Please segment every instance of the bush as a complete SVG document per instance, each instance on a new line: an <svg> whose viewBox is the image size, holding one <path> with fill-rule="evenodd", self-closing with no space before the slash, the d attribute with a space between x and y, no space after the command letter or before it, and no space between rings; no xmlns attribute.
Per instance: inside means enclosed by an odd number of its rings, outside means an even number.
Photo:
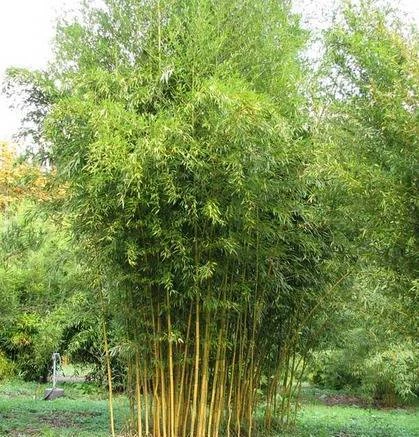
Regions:
<svg viewBox="0 0 419 437"><path fill-rule="evenodd" d="M11 361L6 358L3 353L0 352L0 381L11 377L14 373L14 367Z"/></svg>
<svg viewBox="0 0 419 437"><path fill-rule="evenodd" d="M364 390L374 398L376 402L386 406L393 406L399 401L407 401L414 397L418 390L419 384L419 355L411 344L401 344L399 345L393 345L384 351L378 352L368 357L363 364L363 384Z"/></svg>
<svg viewBox="0 0 419 437"><path fill-rule="evenodd" d="M348 350L344 349L327 349L314 353L311 369L311 379L314 384L338 390L359 387L361 383L360 377L358 376L359 372L358 364L353 356L348 353Z"/></svg>
<svg viewBox="0 0 419 437"><path fill-rule="evenodd" d="M360 389L378 404L384 406L390 406L409 401L419 393L419 355L412 344L405 343L397 345L390 345L386 350L379 350L375 349L364 355L354 348L330 349L325 349L314 354L311 366L310 378L313 383L320 386L335 389Z"/></svg>
<svg viewBox="0 0 419 437"><path fill-rule="evenodd" d="M13 318L13 324L11 323L0 331L0 340L4 354L8 359L13 361L15 372L21 377L26 380L39 380L46 381L51 365L51 355L56 349L58 343L57 338L57 331L59 335L59 328L52 322L36 314L30 313L23 313Z"/></svg>

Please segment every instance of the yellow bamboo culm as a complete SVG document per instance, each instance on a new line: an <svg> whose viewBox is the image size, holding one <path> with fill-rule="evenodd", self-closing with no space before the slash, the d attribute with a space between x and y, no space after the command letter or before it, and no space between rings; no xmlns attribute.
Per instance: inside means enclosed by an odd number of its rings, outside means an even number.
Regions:
<svg viewBox="0 0 419 437"><path fill-rule="evenodd" d="M138 437L143 437L142 418L142 413L141 390L140 366L139 354L140 353L136 352L135 360L136 366L136 382L136 387L137 409L137 429Z"/></svg>
<svg viewBox="0 0 419 437"><path fill-rule="evenodd" d="M173 349L171 320L170 307L170 302L169 293L167 290L166 294L167 316L168 342L168 352L169 376L170 408L168 409L170 421L170 437L176 437L175 430L175 395L174 380L173 357Z"/></svg>
<svg viewBox="0 0 419 437"><path fill-rule="evenodd" d="M199 389L199 375L200 353L200 317L199 319L200 305L197 297L196 304L195 329L195 358L194 379L194 383L193 398L191 416L191 421L190 432L193 434L195 431L195 424L197 413L198 387Z"/></svg>
<svg viewBox="0 0 419 437"><path fill-rule="evenodd" d="M103 320L103 325L102 323L103 331L104 344L105 354L106 366L107 370L108 392L109 412L111 433L112 437L115 437L114 413L113 404L113 393L112 374L109 349L108 338L105 320Z"/></svg>

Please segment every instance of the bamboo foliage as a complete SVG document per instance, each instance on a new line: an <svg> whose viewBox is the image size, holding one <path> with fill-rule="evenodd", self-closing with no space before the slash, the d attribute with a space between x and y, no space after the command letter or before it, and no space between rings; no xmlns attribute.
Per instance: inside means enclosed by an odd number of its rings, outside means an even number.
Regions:
<svg viewBox="0 0 419 437"><path fill-rule="evenodd" d="M82 22L61 24L57 38L57 59L49 74L54 75L60 91L48 111L43 127L57 170L57 182L68 184L67 205L73 221L75 234L89 241L112 266L119 283L111 300L115 322L121 326L121 343L129 344L127 390L130 397L132 430L139 436L170 437L217 437L223 429L228 436L255 435L254 412L259 405L265 408L265 425L271 426L275 415L283 423L292 421L293 394L298 390L295 380L303 365L304 349L300 340L301 321L314 305L329 279L324 267L329 251L329 232L321 227L308 200L304 169L308 142L303 138L305 117L298 88L302 74L297 55L305 38L286 2L238 0L176 0L162 1L104 0L104 8L87 7Z"/></svg>

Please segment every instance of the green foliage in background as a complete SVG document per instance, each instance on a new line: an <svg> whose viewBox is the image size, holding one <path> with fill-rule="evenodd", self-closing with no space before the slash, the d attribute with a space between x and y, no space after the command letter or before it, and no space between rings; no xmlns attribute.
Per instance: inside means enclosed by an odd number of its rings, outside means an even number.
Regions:
<svg viewBox="0 0 419 437"><path fill-rule="evenodd" d="M89 290L87 271L82 259L70 242L66 222L57 223L50 219L31 201L19 201L9 206L0 219L0 279L0 327L0 349L5 357L14 362L14 368L17 373L26 379L46 378L51 368L51 356L53 352L72 352L71 348L77 349L75 334L79 335L94 324L94 312L87 316L83 311L89 308L88 302Z"/></svg>
<svg viewBox="0 0 419 437"><path fill-rule="evenodd" d="M344 2L339 9L334 23L325 34L326 51L321 72L321 90L314 99L317 104L314 158L310 172L322 182L315 196L323 205L322 211L342 230L343 244L352 254L353 272L340 295L333 323L338 329L328 331L315 357L315 379L329 386L361 388L380 402L391 405L414 396L418 382L417 362L418 262L418 134L418 97L419 75L418 48L419 41L417 29L409 26L399 18L400 14L389 5L365 1L357 3Z"/></svg>
<svg viewBox="0 0 419 437"><path fill-rule="evenodd" d="M367 287L380 288L383 295L389 295L396 305L405 311L397 311L398 330L415 336L417 327L409 323L417 309L418 223L417 193L418 189L418 107L419 61L417 55L419 44L419 35L415 28L410 29L398 19L397 13L389 7L382 9L375 7L373 2L363 2L358 5L345 4L337 22L326 35L327 56L326 60L330 76L325 87L332 101L325 110L321 140L324 144L318 151L329 155L329 161L323 169L323 174L340 185L339 213L344 215L345 227L350 227L357 256L357 268L360 279Z"/></svg>

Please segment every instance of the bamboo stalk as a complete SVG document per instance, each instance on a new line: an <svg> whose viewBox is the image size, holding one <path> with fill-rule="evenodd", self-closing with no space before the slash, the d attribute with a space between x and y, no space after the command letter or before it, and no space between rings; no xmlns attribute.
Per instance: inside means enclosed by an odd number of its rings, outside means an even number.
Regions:
<svg viewBox="0 0 419 437"><path fill-rule="evenodd" d="M173 363L173 346L171 336L172 327L171 326L171 321L169 292L167 289L166 294L167 316L168 342L169 374L169 379L170 403L169 413L170 423L170 437L176 437L175 432L175 414L174 391Z"/></svg>
<svg viewBox="0 0 419 437"><path fill-rule="evenodd" d="M108 390L109 394L108 397L109 405L110 423L111 433L112 437L115 437L114 413L113 404L113 391L112 378L112 374L109 349L108 338L105 320L104 319L102 324L103 330L104 344L107 373Z"/></svg>
<svg viewBox="0 0 419 437"><path fill-rule="evenodd" d="M135 398L132 393L132 388L133 384L132 379L133 368L132 364L131 359L128 360L127 377L127 388L126 388L129 401L130 408L130 412L129 425L130 430L134 430L135 428Z"/></svg>
<svg viewBox="0 0 419 437"><path fill-rule="evenodd" d="M183 399L184 385L188 354L189 342L192 320L192 314L193 306L191 303L190 307L187 326L187 330L185 342L185 348L183 356L182 371L180 384L179 397L176 413L175 429L178 433L178 429L180 420L180 413L181 407L184 401ZM189 397L188 400L189 403Z"/></svg>
<svg viewBox="0 0 419 437"><path fill-rule="evenodd" d="M168 432L167 411L167 402L166 404L167 396L165 382L165 378L162 359L163 355L161 345L161 321L160 317L159 304L157 307L158 314L157 315L157 322L158 344L158 360L159 372L161 391L161 407L162 423L163 437L167 437Z"/></svg>
<svg viewBox="0 0 419 437"><path fill-rule="evenodd" d="M205 327L205 331L203 345L203 358L201 366L202 368L201 383L200 402L198 420L197 433L197 437L204 437L205 433L206 416L207 400L208 376L208 364L210 344L209 333L209 317L208 310L206 314Z"/></svg>
<svg viewBox="0 0 419 437"><path fill-rule="evenodd" d="M146 437L148 437L150 433L149 426L149 409L148 388L148 375L147 364L145 360L144 371L144 380L143 385L144 389L145 409L145 431Z"/></svg>
<svg viewBox="0 0 419 437"><path fill-rule="evenodd" d="M185 407L183 423L183 427L182 436L186 437L187 433L187 427L189 420L189 411L191 408L191 401L190 401L192 393L193 383L194 373L191 365L190 367L190 377L186 379L188 380L189 378L189 382L188 386L189 386L187 398L187 402ZM192 431L192 418L190 424L190 428Z"/></svg>
<svg viewBox="0 0 419 437"><path fill-rule="evenodd" d="M199 374L200 352L200 319L199 315L200 309L199 299L197 295L196 300L196 304L195 309L196 307L195 328L195 358L194 381L194 387L192 408L191 425L191 433L193 434L195 430L195 424L197 413L197 403L199 383Z"/></svg>
<svg viewBox="0 0 419 437"><path fill-rule="evenodd" d="M136 370L135 368L136 374L136 386L137 408L137 429L138 437L142 437L143 434L142 429L142 413L141 394L141 390L140 369L140 365L139 354L137 350L135 360Z"/></svg>
<svg viewBox="0 0 419 437"><path fill-rule="evenodd" d="M286 421L287 425L289 423L290 413L291 400L292 392L292 388L294 381L295 365L296 353L295 346L294 344L293 351L291 365L291 369L289 379L287 390L288 396L287 394L286 415Z"/></svg>
<svg viewBox="0 0 419 437"><path fill-rule="evenodd" d="M214 437L218 437L220 426L222 412L224 411L225 398L224 393L226 382L228 377L226 367L226 343L224 338L222 349L222 353L220 369L219 388L217 391L217 399L215 411L214 426L213 425L214 433Z"/></svg>
<svg viewBox="0 0 419 437"><path fill-rule="evenodd" d="M236 331L234 344L233 349L233 355L231 363L231 375L229 383L229 390L227 408L228 408L227 431L227 437L230 437L230 433L232 416L232 397L235 373L235 369L236 365L235 361L236 359L237 344L239 333L240 326L239 322L241 317L239 315L239 320L236 326Z"/></svg>
<svg viewBox="0 0 419 437"><path fill-rule="evenodd" d="M235 413L236 415L236 432L239 437L241 434L241 423L243 407L243 401L242 394L246 391L244 391L242 386L246 384L246 380L243 376L243 370L247 363L244 360L244 345L247 340L246 336L247 314L245 310L244 317L242 328L242 334L240 338L239 348L238 367L236 386L237 386L235 403L236 407Z"/></svg>
<svg viewBox="0 0 419 437"><path fill-rule="evenodd" d="M154 412L153 417L153 431L155 435L160 437L161 433L160 425L161 417L161 410L160 399L158 393L160 381L159 360L158 337L157 339L156 318L154 312L154 306L152 301L151 303L152 311L151 311L153 331L153 337L154 359L155 362L154 367L154 372L153 395L153 408Z"/></svg>
<svg viewBox="0 0 419 437"><path fill-rule="evenodd" d="M215 404L216 390L220 388L217 386L219 375L220 357L221 353L221 349L222 329L220 329L217 342L217 346L216 359L213 379L211 396L209 412L208 425L207 436L211 436L212 427L213 423L213 419L214 407Z"/></svg>

